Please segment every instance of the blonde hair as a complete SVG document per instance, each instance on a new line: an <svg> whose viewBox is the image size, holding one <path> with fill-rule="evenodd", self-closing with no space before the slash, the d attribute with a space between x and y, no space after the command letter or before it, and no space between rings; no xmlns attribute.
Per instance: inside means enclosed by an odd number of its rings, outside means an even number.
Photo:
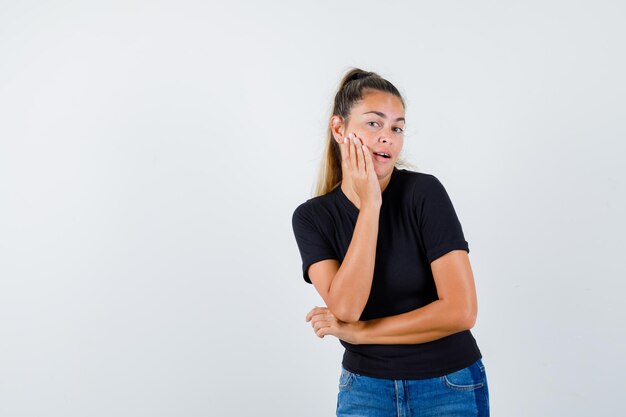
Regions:
<svg viewBox="0 0 626 417"><path fill-rule="evenodd" d="M365 90L376 90L390 93L398 97L405 108L405 103L400 93L395 86L374 72L365 71L359 68L352 68L342 78L336 91L329 119L334 115L341 116L347 124L354 104L362 99ZM339 145L333 136L331 126L329 122L326 140L314 195L319 196L326 194L341 184L342 179L341 156ZM395 167L412 167L409 163L398 157Z"/></svg>

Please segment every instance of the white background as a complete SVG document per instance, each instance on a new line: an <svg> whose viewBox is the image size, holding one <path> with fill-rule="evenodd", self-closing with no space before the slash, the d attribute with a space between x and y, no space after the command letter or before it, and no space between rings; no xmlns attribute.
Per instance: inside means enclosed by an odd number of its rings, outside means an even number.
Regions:
<svg viewBox="0 0 626 417"><path fill-rule="evenodd" d="M132 1L104 2L0 1L0 416L334 416L342 349L336 337L317 338L303 317L322 299L301 277L301 261L290 225L294 208L311 196L323 147L332 97L340 78L352 65L377 72L397 86L407 101L404 157L424 172L435 174L449 191L469 243L479 299L479 319L472 331L484 356L493 416L624 416L623 387L626 369L624 327L625 141L626 5L621 1L478 1L408 2L352 1L280 2Z"/></svg>

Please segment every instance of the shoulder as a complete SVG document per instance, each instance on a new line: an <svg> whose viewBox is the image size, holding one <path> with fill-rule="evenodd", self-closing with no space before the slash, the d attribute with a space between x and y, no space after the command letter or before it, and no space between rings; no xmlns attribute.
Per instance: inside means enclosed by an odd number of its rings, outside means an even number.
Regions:
<svg viewBox="0 0 626 417"><path fill-rule="evenodd" d="M431 194L440 192L444 188L441 182L434 174L414 171L403 169L399 169L398 172L399 176L406 187L411 189L414 198L423 198Z"/></svg>
<svg viewBox="0 0 626 417"><path fill-rule="evenodd" d="M405 169L398 169L397 172L399 176L408 181L413 182L418 182L431 181L437 178L433 174Z"/></svg>
<svg viewBox="0 0 626 417"><path fill-rule="evenodd" d="M402 174L406 179L406 185L407 193L410 193L410 203L420 216L440 216L453 210L453 205L449 194L444 185L435 174L403 170Z"/></svg>
<svg viewBox="0 0 626 417"><path fill-rule="evenodd" d="M327 211L326 208L329 204L332 204L332 199L331 192L324 195L310 198L297 206L294 210L292 216L292 222L294 226L299 222L307 222L312 223L319 219L322 214Z"/></svg>

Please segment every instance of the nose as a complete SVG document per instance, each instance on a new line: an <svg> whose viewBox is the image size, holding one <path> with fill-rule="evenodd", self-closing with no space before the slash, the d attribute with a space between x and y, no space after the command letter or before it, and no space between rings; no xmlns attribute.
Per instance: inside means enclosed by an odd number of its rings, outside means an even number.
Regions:
<svg viewBox="0 0 626 417"><path fill-rule="evenodd" d="M383 133L382 134L379 138L379 142L384 143L392 144L391 137L392 137L391 133L385 133L387 132Z"/></svg>

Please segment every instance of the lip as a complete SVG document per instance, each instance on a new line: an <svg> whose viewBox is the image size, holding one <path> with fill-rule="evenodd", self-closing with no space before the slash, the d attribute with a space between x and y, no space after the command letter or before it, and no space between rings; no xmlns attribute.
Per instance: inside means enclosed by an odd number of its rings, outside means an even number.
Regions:
<svg viewBox="0 0 626 417"><path fill-rule="evenodd" d="M392 159L393 159L393 155L387 150L374 150L372 153L374 159L378 160L382 162L388 161ZM382 157L375 154L378 152L383 152L389 155L390 157L388 158Z"/></svg>
<svg viewBox="0 0 626 417"><path fill-rule="evenodd" d="M375 154L373 154L373 159L376 161L383 163L387 163L391 161L392 160L391 156L390 158L386 158Z"/></svg>

